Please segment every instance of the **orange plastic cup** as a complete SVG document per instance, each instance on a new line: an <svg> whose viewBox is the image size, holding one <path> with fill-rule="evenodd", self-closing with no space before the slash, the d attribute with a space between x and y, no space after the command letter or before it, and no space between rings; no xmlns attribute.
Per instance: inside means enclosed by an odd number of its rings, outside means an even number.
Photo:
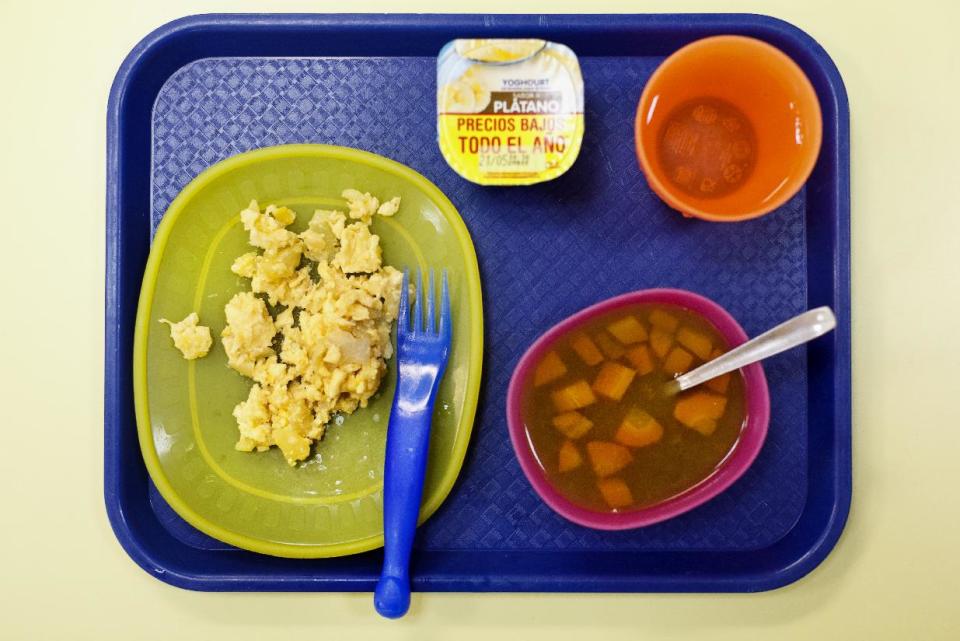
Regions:
<svg viewBox="0 0 960 641"><path fill-rule="evenodd" d="M665 60L650 78L641 95L635 122L635 141L640 166L652 190L671 207L686 215L713 221L728 222L745 220L761 216L779 207L797 193L810 175L819 153L822 136L821 110L814 88L799 66L780 50L759 40L740 36L717 36L696 41L680 49ZM749 171L732 191L702 196L689 186L690 176L701 174L676 165L676 158L685 153L703 153L718 173L730 157L728 144L725 149L709 129L683 131L678 115L699 99L713 100L715 104L728 104L739 110L752 127L751 143L739 143L751 153ZM682 188L678 182L687 178L688 189ZM703 142L714 138L709 146Z"/></svg>

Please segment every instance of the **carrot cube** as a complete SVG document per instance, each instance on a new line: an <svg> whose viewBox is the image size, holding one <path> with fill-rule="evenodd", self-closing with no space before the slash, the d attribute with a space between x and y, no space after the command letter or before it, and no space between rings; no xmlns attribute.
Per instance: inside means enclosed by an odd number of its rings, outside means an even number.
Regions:
<svg viewBox="0 0 960 641"><path fill-rule="evenodd" d="M582 379L563 387L555 391L551 394L556 409L561 412L565 412L582 408L591 405L597 400L588 382Z"/></svg>
<svg viewBox="0 0 960 641"><path fill-rule="evenodd" d="M734 373L727 373L704 383L705 387L719 394L725 394L729 385L730 380ZM710 354L708 359L712 360L722 355L724 352L719 349L715 348Z"/></svg>
<svg viewBox="0 0 960 641"><path fill-rule="evenodd" d="M653 326L666 332L672 334L677 328L679 321L676 317L659 309L656 309L650 313L649 321Z"/></svg>
<svg viewBox="0 0 960 641"><path fill-rule="evenodd" d="M662 425L648 413L639 408L633 407L628 411L615 434L615 440L624 445L631 447L642 447L655 443L662 438L664 431Z"/></svg>
<svg viewBox="0 0 960 641"><path fill-rule="evenodd" d="M725 394L728 388L732 373L727 373L710 380L704 383L705 387L719 394Z"/></svg>
<svg viewBox="0 0 960 641"><path fill-rule="evenodd" d="M652 356L649 347L645 344L641 344L627 351L626 357L635 368L638 376L643 376L653 371L654 367Z"/></svg>
<svg viewBox="0 0 960 641"><path fill-rule="evenodd" d="M645 341L648 335L645 327L633 316L626 316L610 324L607 329L617 340L626 345Z"/></svg>
<svg viewBox="0 0 960 641"><path fill-rule="evenodd" d="M604 500L610 507L614 509L626 507L634 503L634 501L631 491L624 481L618 478L612 478L610 479L602 479L597 481L597 486Z"/></svg>
<svg viewBox="0 0 960 641"><path fill-rule="evenodd" d="M605 333L595 335L593 340L607 358L614 360L619 359L625 353L625 349L613 339Z"/></svg>
<svg viewBox="0 0 960 641"><path fill-rule="evenodd" d="M586 446L593 470L598 477L605 477L614 474L621 470L633 460L632 455L628 449L620 444L604 441L589 441Z"/></svg>
<svg viewBox="0 0 960 641"><path fill-rule="evenodd" d="M680 374L688 371L693 362L694 358L692 354L680 347L674 347L669 353L664 363L664 371L670 374Z"/></svg>
<svg viewBox="0 0 960 641"><path fill-rule="evenodd" d="M559 450L558 459L558 471L562 473L570 471L578 468L583 464L583 459L575 444L566 439L562 444Z"/></svg>
<svg viewBox="0 0 960 641"><path fill-rule="evenodd" d="M705 436L710 436L716 429L717 425L717 421L710 419L702 418L697 420L692 424L688 426L691 429L700 433Z"/></svg>
<svg viewBox="0 0 960 641"><path fill-rule="evenodd" d="M683 326L677 333L677 341L691 352L698 356L702 360L707 360L713 347L711 339L705 335Z"/></svg>
<svg viewBox="0 0 960 641"><path fill-rule="evenodd" d="M615 401L620 401L636 375L635 371L618 363L612 362L605 362L599 371L593 385L593 391L600 395Z"/></svg>
<svg viewBox="0 0 960 641"><path fill-rule="evenodd" d="M571 411L553 416L552 423L554 427L568 438L573 439L579 438L588 432L593 426L593 422L589 419L578 412L574 411Z"/></svg>
<svg viewBox="0 0 960 641"><path fill-rule="evenodd" d="M603 355L600 351L595 343L588 336L581 334L574 338L571 342L571 347L575 352L584 362L588 366L593 366L599 363L603 360Z"/></svg>
<svg viewBox="0 0 960 641"><path fill-rule="evenodd" d="M567 367L559 356L554 350L546 354L537 366L534 376L534 386L540 386L560 378L567 372Z"/></svg>
<svg viewBox="0 0 960 641"><path fill-rule="evenodd" d="M696 392L680 397L674 408L674 416L680 423L705 435L711 434L716 429L716 421L723 416L727 402L726 397L704 392Z"/></svg>
<svg viewBox="0 0 960 641"><path fill-rule="evenodd" d="M663 358L673 345L673 337L671 334L660 329L653 329L650 334L650 344L653 351L659 358Z"/></svg>

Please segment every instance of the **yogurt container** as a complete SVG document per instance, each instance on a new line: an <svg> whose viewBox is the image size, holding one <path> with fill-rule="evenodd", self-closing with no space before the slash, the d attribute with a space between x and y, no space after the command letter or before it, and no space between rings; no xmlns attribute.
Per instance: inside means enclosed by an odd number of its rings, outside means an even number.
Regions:
<svg viewBox="0 0 960 641"><path fill-rule="evenodd" d="M553 179L567 171L578 157L584 132L584 92L582 76L576 55L565 45L538 39L458 39L447 44L440 52L437 70L438 143L445 160L463 178L482 185L529 185Z"/></svg>

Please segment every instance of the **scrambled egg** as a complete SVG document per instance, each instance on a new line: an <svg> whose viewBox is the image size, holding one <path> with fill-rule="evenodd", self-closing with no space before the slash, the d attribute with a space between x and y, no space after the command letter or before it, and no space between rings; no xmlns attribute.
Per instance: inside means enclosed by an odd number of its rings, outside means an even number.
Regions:
<svg viewBox="0 0 960 641"><path fill-rule="evenodd" d="M270 205L262 212L255 200L240 215L251 245L263 251L244 254L235 260L231 271L250 280L250 291L236 294L225 306L227 324L221 335L230 367L254 381L247 398L233 409L240 433L236 448L242 451L264 451L276 444L290 465L307 458L312 443L322 437L327 424L336 412L348 414L365 405L377 389L393 351L389 332L398 312L403 275L391 266L383 266L379 237L368 228L374 215L390 216L397 212L401 199L394 198L381 204L376 197L351 189L343 192L349 212L317 210L303 233L296 234L287 229L297 216L291 209Z"/></svg>
<svg viewBox="0 0 960 641"><path fill-rule="evenodd" d="M198 325L199 319L197 313L193 312L181 321L177 323L161 318L159 322L168 324L170 328L170 334L175 346L182 354L185 359L191 360L203 357L208 353L212 345L211 333L209 327Z"/></svg>

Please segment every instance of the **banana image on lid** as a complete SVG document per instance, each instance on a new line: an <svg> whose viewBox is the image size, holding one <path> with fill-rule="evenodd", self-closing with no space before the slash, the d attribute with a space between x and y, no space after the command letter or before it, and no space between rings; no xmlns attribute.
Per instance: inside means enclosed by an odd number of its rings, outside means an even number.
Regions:
<svg viewBox="0 0 960 641"><path fill-rule="evenodd" d="M443 85L439 99L440 111L445 112L472 113L482 112L488 105L491 97L491 92L481 80L475 79L472 66L457 80Z"/></svg>

